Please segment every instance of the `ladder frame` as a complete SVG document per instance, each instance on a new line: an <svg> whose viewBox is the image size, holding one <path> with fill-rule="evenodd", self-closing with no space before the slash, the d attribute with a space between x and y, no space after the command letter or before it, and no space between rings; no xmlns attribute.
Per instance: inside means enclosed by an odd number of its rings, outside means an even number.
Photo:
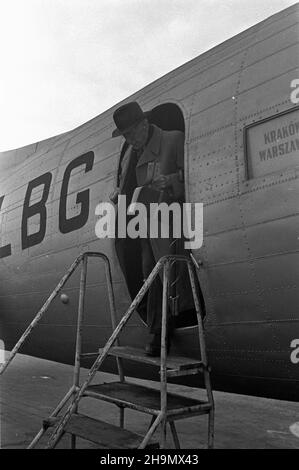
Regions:
<svg viewBox="0 0 299 470"><path fill-rule="evenodd" d="M18 352L22 347L32 332L37 326L48 310L51 304L61 291L66 283L79 266L81 265L81 274L80 279L76 339L76 344L74 368L73 383L70 389L50 415L28 447L29 449L34 447L42 437L52 422L70 399L74 399L79 388L80 380L80 376L82 341L82 326L84 314L84 309L88 263L88 258L98 258L103 260L105 265L105 274L108 293L111 321L113 330L117 327L117 322L115 300L112 279L111 268L109 259L103 252L84 252L79 255L71 265L33 319L14 347L6 361L0 366L0 375L4 374ZM117 358L117 364L120 380L124 380L123 368L121 359ZM71 447L75 448L75 436L72 436L72 440ZM121 410L121 421L123 421L123 416L124 410Z"/></svg>
<svg viewBox="0 0 299 470"><path fill-rule="evenodd" d="M80 264L82 265L80 280L74 370L72 386L51 414L28 447L33 449L49 427L55 426L46 448L54 448L64 433L64 428L72 414L77 413L80 399L84 396L85 391L108 354L114 343L119 346L119 335L147 292L156 277L163 271L162 321L160 369L160 381L161 385L160 398L160 412L153 417L148 430L139 447L142 449L146 447L157 427L161 424L160 447L165 449L166 439L166 427L169 422L176 448L179 448L179 442L174 422L177 417L167 415L167 370L166 366L167 352L166 342L167 330L167 309L169 300L170 280L170 273L172 265L177 262L183 262L187 264L197 318L201 359L203 366L203 373L209 408L208 427L208 448L213 448L214 428L214 402L210 378L210 371L207 360L204 329L200 304L197 294L195 279L195 269L200 269L192 254L188 257L183 255L168 255L161 257L146 280L125 314L117 325L116 310L110 263L109 258L102 252L84 252L77 257L36 315L15 346L6 362L0 367L0 375L4 373L28 337L44 315L67 281ZM88 262L89 257L97 257L104 261L111 319L113 331L101 353L82 354L82 336ZM87 379L80 386L80 379L81 357L97 354L97 358L90 369ZM122 358L116 357L120 381L125 382ZM120 427L124 428L124 414L125 406L119 406L120 414ZM69 401L72 402L56 424L55 419ZM76 447L76 436L71 435L71 449Z"/></svg>
<svg viewBox="0 0 299 470"><path fill-rule="evenodd" d="M192 258L182 255L167 255L161 257L146 280L125 314L115 329L104 347L98 355L90 370L87 378L81 386L75 391L75 395L71 404L54 429L47 444L46 448L54 448L57 444L64 433L64 428L71 416L77 411L79 402L84 395L87 388L105 359L108 355L111 348L118 339L119 335L141 301L156 277L163 268L163 288L162 311L161 354L160 376L161 390L161 408L159 413L152 422L139 448L142 449L146 447L156 429L161 424L160 448L165 448L166 440L166 427L168 419L167 414L167 385L166 362L167 354L166 347L167 313L168 297L170 278L169 274L172 262L187 262L188 270L197 317L199 339L205 386L207 392L208 404L211 406L208 412L209 416L208 429L208 448L213 448L214 430L214 402L210 379L210 375L206 352L204 331L200 303L197 296L195 280L195 264ZM178 440L173 419L169 421L176 446L178 444ZM123 414L121 414L121 425L123 425ZM122 406L119 411L124 412L124 408ZM124 381L123 374L120 380Z"/></svg>

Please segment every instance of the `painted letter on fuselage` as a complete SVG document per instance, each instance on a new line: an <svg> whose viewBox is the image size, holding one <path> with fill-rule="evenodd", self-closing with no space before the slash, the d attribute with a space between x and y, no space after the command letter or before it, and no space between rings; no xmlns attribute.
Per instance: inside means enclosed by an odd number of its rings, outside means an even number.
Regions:
<svg viewBox="0 0 299 470"><path fill-rule="evenodd" d="M23 208L21 233L22 245L23 250L38 244L42 242L45 236L46 231L47 219L47 215L46 202L48 198L52 177L52 174L49 172L40 176L29 182L26 193ZM40 226L38 232L28 235L28 225L27 221L36 214L40 214ZM44 184L44 187L41 199L36 203L30 205L30 201L33 189Z"/></svg>
<svg viewBox="0 0 299 470"><path fill-rule="evenodd" d="M59 213L59 229L61 233L68 233L81 228L84 226L88 219L89 213L89 189L78 193L76 200L76 204L81 204L81 209L80 214L68 219L66 218L67 207L68 187L72 170L82 165L85 165L85 173L92 170L94 159L94 153L91 151L78 157L69 163L65 171L61 189Z"/></svg>
<svg viewBox="0 0 299 470"><path fill-rule="evenodd" d="M0 258L4 258L10 256L11 254L11 245L9 244L2 247L0 247ZM4 198L5 196L1 196L0 199L0 211L4 200Z"/></svg>

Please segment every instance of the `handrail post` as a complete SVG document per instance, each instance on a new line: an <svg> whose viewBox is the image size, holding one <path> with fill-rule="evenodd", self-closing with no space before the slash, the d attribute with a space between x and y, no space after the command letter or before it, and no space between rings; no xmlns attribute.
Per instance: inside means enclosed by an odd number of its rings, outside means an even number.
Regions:
<svg viewBox="0 0 299 470"><path fill-rule="evenodd" d="M179 448L179 442L174 424L167 412L167 370L166 366L167 354L169 300L171 281L170 276L172 265L176 262L187 263L188 270L195 308L197 316L201 358L206 389L208 397L209 422L208 427L208 447L213 448L214 428L214 404L205 345L205 335L200 302L197 293L196 282L196 270L199 266L195 263L193 258L177 255L166 255L160 258L134 299L127 311L117 325L117 319L110 262L108 257L104 253L90 252L80 254L40 310L15 347L12 353L16 354L16 346L20 347L28 335L40 319L72 273L82 261L80 280L76 338L76 345L73 380L73 385L56 409L52 412L51 417L57 416L69 399L71 402L64 415L58 419L57 424L51 423L55 427L46 448L54 448L64 432L65 426L72 414L78 412L79 402L84 395L86 389L106 357L114 343L119 344L118 337L124 327L159 273L163 268L163 285L161 331L160 372L160 412L151 425L139 448L145 448L156 428L161 424L160 445L163 450L166 446L167 424L169 420L176 448ZM80 386L80 373L82 353L82 342L85 300L87 280L88 257L99 257L104 261L107 287L113 332L92 366L84 383ZM47 427L45 424L36 436L28 448L33 448L43 435ZM121 357L116 359L121 382L125 380ZM124 407L123 404L120 408L120 428L124 425ZM72 434L71 439L72 448L76 448L76 436Z"/></svg>
<svg viewBox="0 0 299 470"><path fill-rule="evenodd" d="M170 259L168 259L164 262L163 271L163 286L162 309L162 320L161 343L161 359L160 370L161 392L161 410L162 414L161 429L161 448L164 449L166 444L167 420L167 378L166 373L167 343L166 339L167 335L167 329L169 325L167 325L168 309L169 282L170 268Z"/></svg>
<svg viewBox="0 0 299 470"><path fill-rule="evenodd" d="M56 418L59 413L63 408L67 402L69 400L76 390L75 390L73 385L55 409L50 415L48 419L52 418ZM43 425L41 429L40 430L36 435L27 448L28 449L33 449L35 446L39 441L44 434L46 430L44 426Z"/></svg>
<svg viewBox="0 0 299 470"><path fill-rule="evenodd" d="M82 325L84 313L84 307L86 287L87 267L87 263L88 259L85 253L83 256L81 272L80 280L79 295L78 313L77 322L76 345L74 372L73 383L75 387L79 386L80 376L80 369L82 346Z"/></svg>
<svg viewBox="0 0 299 470"><path fill-rule="evenodd" d="M160 259L150 274L138 293L127 311L120 321L118 325L111 335L101 353L97 358L89 371L86 381L82 384L77 392L74 400L69 407L66 412L57 425L52 434L46 446L47 449L54 448L63 433L64 427L70 418L81 398L84 394L86 389L101 365L107 356L109 351L119 334L126 324L134 311L141 301L149 287L153 282L160 270L162 265L165 263L165 259Z"/></svg>
<svg viewBox="0 0 299 470"><path fill-rule="evenodd" d="M112 277L111 272L110 263L108 258L104 258L105 264L106 282L108 290L108 294L110 309L112 327L113 331L116 329L117 325L116 309L115 304L115 299L113 289ZM116 360L118 372L119 374L120 382L124 382L125 378L123 364L121 358L117 357ZM121 406L119 408L119 417L120 427L124 429L125 412L125 408ZM120 346L120 342L118 336L115 342L116 346Z"/></svg>
<svg viewBox="0 0 299 470"><path fill-rule="evenodd" d="M74 372L73 381L74 393L73 397L75 398L77 389L80 383L80 368L81 364L82 342L82 335L83 325L85 296L86 290L87 266L88 260L88 256L85 252L83 255L80 280L79 296L78 313L77 322L76 345L75 357ZM72 434L71 439L71 447L73 450L76 446L76 436ZM74 410L75 414L78 409L78 405Z"/></svg>
<svg viewBox="0 0 299 470"><path fill-rule="evenodd" d="M204 370L203 372L206 391L208 400L211 406L209 413L208 434L208 448L213 448L214 434L214 420L215 406L211 383L210 374L208 368L208 363L206 351L205 333L204 330L202 316L200 303L197 295L195 281L195 268L193 264L189 261L187 261L188 267L189 275L192 291L197 317L198 325L199 343L200 345L201 359L204 365Z"/></svg>
<svg viewBox="0 0 299 470"><path fill-rule="evenodd" d="M79 255L70 267L67 272L60 281L34 318L12 350L7 360L0 368L0 375L3 374L19 350L33 330L39 322L48 309L53 300L54 300L73 272L82 259L82 255Z"/></svg>
<svg viewBox="0 0 299 470"><path fill-rule="evenodd" d="M111 320L113 331L116 329L117 325L116 309L115 304L115 300L113 288L112 278L110 264L108 259L105 259L106 283L107 281L108 290L108 294L111 316ZM117 365L121 382L125 381L124 380L124 374L122 362L118 357L117 359ZM120 344L119 338L117 338L115 342L115 343L118 347Z"/></svg>
<svg viewBox="0 0 299 470"><path fill-rule="evenodd" d="M57 286L36 316L34 320L23 335L14 349L18 350L39 320L46 311L53 299L54 299L68 279L82 261L82 265L80 279L77 323L75 359L74 365L73 384L70 390L59 405L53 412L50 417L55 417L61 410L72 395L74 403L80 384L80 372L82 352L82 326L84 314L84 308L86 288L87 272L88 257L94 257L101 258L105 264L106 277L109 301L113 328L115 329L117 325L115 302L110 264L108 257L105 254L97 252L86 252L79 255L70 267ZM43 426L28 448L33 448L45 432ZM124 381L124 375L121 360L118 361L120 378ZM76 443L76 437L72 436L71 446L74 448ZM5 364L5 369L13 358L15 353L9 358L9 362ZM122 408L121 413L121 423L123 423L123 415L124 411ZM75 413L79 407L75 407L74 409Z"/></svg>

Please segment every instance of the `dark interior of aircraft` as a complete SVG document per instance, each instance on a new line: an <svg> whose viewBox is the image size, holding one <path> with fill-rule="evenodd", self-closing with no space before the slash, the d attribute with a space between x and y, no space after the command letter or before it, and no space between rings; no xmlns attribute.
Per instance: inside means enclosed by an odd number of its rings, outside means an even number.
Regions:
<svg viewBox="0 0 299 470"><path fill-rule="evenodd" d="M131 298L134 299L143 284L143 277L141 259L141 255L140 240L128 237L124 239L116 239L116 249L119 260L127 285ZM183 114L178 106L173 103L167 103L158 106L146 113L149 122L156 125L164 130L178 130L185 133L185 124ZM175 318L175 327L179 328L196 325L197 319L195 309L180 312ZM146 295L138 309L138 312L143 321L146 322ZM119 161L118 178L121 170L121 161L128 147L126 141L122 148ZM198 283L198 291L204 317L205 311L204 299ZM134 188L126 186L127 201L131 200Z"/></svg>

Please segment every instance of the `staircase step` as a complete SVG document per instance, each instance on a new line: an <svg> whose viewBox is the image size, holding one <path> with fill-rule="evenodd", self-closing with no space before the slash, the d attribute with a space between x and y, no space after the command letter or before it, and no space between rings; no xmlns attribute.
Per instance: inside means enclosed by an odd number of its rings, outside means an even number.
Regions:
<svg viewBox="0 0 299 470"><path fill-rule="evenodd" d="M160 390L156 390L151 388L140 385L127 382L109 382L111 383L98 384L89 386L85 392L85 396L91 397L118 405L122 405L129 408L154 415L158 415L161 408L161 401ZM173 419L177 416L196 414L203 414L208 413L212 405L208 402L186 397L181 395L171 393L167 393L167 415Z"/></svg>
<svg viewBox="0 0 299 470"><path fill-rule="evenodd" d="M65 427L65 432L72 434L96 444L103 449L137 449L140 445L144 437L130 431L113 425L84 415L74 414L71 417ZM147 447L148 448L159 448L158 443L151 440Z"/></svg>
<svg viewBox="0 0 299 470"><path fill-rule="evenodd" d="M204 370L203 363L197 359L185 357L169 355L168 354L166 362L167 374L169 376L183 375L187 375L197 373ZM161 360L160 357L155 357L147 356L143 349L126 346L119 346L111 348L108 354L111 356L113 356L157 366L160 367ZM98 352L101 353L102 349Z"/></svg>

